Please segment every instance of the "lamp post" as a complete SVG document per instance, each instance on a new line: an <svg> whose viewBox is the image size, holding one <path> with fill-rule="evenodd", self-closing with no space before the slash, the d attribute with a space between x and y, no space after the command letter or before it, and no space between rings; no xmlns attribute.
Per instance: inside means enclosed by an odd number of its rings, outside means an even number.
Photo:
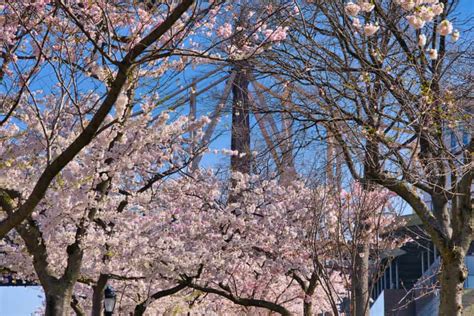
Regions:
<svg viewBox="0 0 474 316"><path fill-rule="evenodd" d="M112 316L115 307L116 299L116 294L112 287L111 288L108 284L104 291L104 306L105 316Z"/></svg>

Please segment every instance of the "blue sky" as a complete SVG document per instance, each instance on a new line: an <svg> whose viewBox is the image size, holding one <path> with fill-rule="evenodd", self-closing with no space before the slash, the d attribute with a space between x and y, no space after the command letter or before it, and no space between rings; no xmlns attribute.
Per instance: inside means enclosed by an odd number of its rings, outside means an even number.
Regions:
<svg viewBox="0 0 474 316"><path fill-rule="evenodd" d="M474 1L472 0L461 0L459 6L459 12L466 17L471 17L472 19L474 12Z"/></svg>
<svg viewBox="0 0 474 316"><path fill-rule="evenodd" d="M41 306L43 300L41 288L37 287L4 287L0 286L0 316L28 316L30 315ZM474 0L461 0L459 6L458 11L461 19L470 18L474 18ZM223 137L211 148L230 147L229 144L228 137ZM207 161L203 161L204 166L208 166L215 163L217 159L219 161L221 157L209 157Z"/></svg>
<svg viewBox="0 0 474 316"><path fill-rule="evenodd" d="M12 287L4 287L0 286L0 315L5 316L28 316L30 315L41 306L44 299L44 296L40 287L24 287L20 286Z"/></svg>

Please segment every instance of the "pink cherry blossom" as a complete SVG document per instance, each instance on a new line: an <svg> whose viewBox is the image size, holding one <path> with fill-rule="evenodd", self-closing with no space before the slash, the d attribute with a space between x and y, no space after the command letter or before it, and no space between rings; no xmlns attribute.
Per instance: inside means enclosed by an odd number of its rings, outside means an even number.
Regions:
<svg viewBox="0 0 474 316"><path fill-rule="evenodd" d="M375 34L379 29L380 28L379 26L375 24L369 23L364 26L364 32L366 36L371 36Z"/></svg>
<svg viewBox="0 0 474 316"><path fill-rule="evenodd" d="M454 31L451 35L451 40L454 42L458 41L460 37L460 32L458 30L454 30Z"/></svg>
<svg viewBox="0 0 474 316"><path fill-rule="evenodd" d="M359 2L360 9L365 12L370 12L374 10L375 5L368 1L361 1L363 2Z"/></svg>
<svg viewBox="0 0 474 316"><path fill-rule="evenodd" d="M433 60L437 60L438 58L438 53L437 49L430 49L427 51L430 59Z"/></svg>
<svg viewBox="0 0 474 316"><path fill-rule="evenodd" d="M352 2L350 2L345 5L345 10L346 14L347 14L354 17L357 16L361 9L361 8L359 5Z"/></svg>
<svg viewBox="0 0 474 316"><path fill-rule="evenodd" d="M431 7L434 14L437 15L441 15L443 13L444 9L444 5L443 3L440 3L436 4Z"/></svg>
<svg viewBox="0 0 474 316"><path fill-rule="evenodd" d="M427 39L425 34L420 34L418 37L418 46L422 48L426 45L426 43Z"/></svg>
<svg viewBox="0 0 474 316"><path fill-rule="evenodd" d="M417 15L410 15L406 17L408 22L412 27L416 29L420 29L423 28L426 22L419 16Z"/></svg>
<svg viewBox="0 0 474 316"><path fill-rule="evenodd" d="M229 23L224 23L224 25L220 26L217 30L217 35L224 38L227 38L231 36L233 32L232 27L233 26Z"/></svg>
<svg viewBox="0 0 474 316"><path fill-rule="evenodd" d="M451 22L447 20L444 20L438 25L437 30L437 31L440 35L445 36L446 36L452 33L453 31L453 26Z"/></svg>
<svg viewBox="0 0 474 316"><path fill-rule="evenodd" d="M414 0L400 0L398 1L401 6L404 10L409 11L415 8L416 4Z"/></svg>
<svg viewBox="0 0 474 316"><path fill-rule="evenodd" d="M426 22L431 22L436 15L431 7L421 6L423 7L420 7L419 11L417 14Z"/></svg>

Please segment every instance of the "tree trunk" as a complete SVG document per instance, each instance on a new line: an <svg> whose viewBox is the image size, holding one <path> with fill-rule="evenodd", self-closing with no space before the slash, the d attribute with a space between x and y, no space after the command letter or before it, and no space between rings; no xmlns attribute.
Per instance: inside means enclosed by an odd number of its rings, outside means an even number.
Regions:
<svg viewBox="0 0 474 316"><path fill-rule="evenodd" d="M45 316L66 316L70 315L70 306L72 299L72 289L62 288L58 288L58 289L46 291L46 303Z"/></svg>
<svg viewBox="0 0 474 316"><path fill-rule="evenodd" d="M101 274L98 279L97 284L93 286L92 311L91 315L94 316L101 316L103 308L104 290L107 284L108 278L108 276L104 274Z"/></svg>
<svg viewBox="0 0 474 316"><path fill-rule="evenodd" d="M357 225L359 231L355 238L357 245L353 269L352 292L353 315L358 316L369 316L369 266L370 244L369 240L370 236L365 233L370 230L371 226L368 222L369 216L369 210L364 209L360 209L360 214ZM378 144L374 142L369 138L366 143L366 152L364 160L364 179L362 183L364 190L368 192L374 190L372 175L377 173L380 169L379 152Z"/></svg>
<svg viewBox="0 0 474 316"><path fill-rule="evenodd" d="M312 306L312 302L304 302L303 308L304 307L303 315L306 316L313 316Z"/></svg>
<svg viewBox="0 0 474 316"><path fill-rule="evenodd" d="M464 261L464 256L457 256L457 258L450 260L443 259L441 275L440 276L440 281L441 285L439 313L440 316L455 316L462 315L462 307L463 285L467 275L467 270Z"/></svg>
<svg viewBox="0 0 474 316"><path fill-rule="evenodd" d="M369 262L369 246L366 242L362 244L357 247L357 254L355 254L355 260L352 284L352 290L353 296L352 300L353 308L353 315L358 316L369 316L369 286L368 282Z"/></svg>
<svg viewBox="0 0 474 316"><path fill-rule="evenodd" d="M144 314L146 310L147 305L143 304L144 305L140 304L139 305L135 305L137 306L135 307L133 315L136 316L140 316L144 315Z"/></svg>

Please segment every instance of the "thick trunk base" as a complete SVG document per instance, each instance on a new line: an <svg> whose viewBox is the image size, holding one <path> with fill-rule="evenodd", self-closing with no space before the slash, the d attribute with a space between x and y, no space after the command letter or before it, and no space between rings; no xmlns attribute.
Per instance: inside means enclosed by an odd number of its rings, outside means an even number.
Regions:
<svg viewBox="0 0 474 316"><path fill-rule="evenodd" d="M458 316L462 315L463 305L462 307L463 285L467 275L467 270L463 260L454 260L443 263L440 279L441 290L440 291L440 297L439 316Z"/></svg>
<svg viewBox="0 0 474 316"><path fill-rule="evenodd" d="M354 316L369 316L369 257L369 245L363 244L358 246L358 252L355 257L355 268L353 272L352 293L352 308Z"/></svg>
<svg viewBox="0 0 474 316"><path fill-rule="evenodd" d="M309 302L305 302L304 305L304 310L303 315L306 316L312 316L313 314L312 305L313 304Z"/></svg>
<svg viewBox="0 0 474 316"><path fill-rule="evenodd" d="M70 316L70 306L72 298L71 295L71 291L65 291L61 293L46 294L46 303L45 316Z"/></svg>

